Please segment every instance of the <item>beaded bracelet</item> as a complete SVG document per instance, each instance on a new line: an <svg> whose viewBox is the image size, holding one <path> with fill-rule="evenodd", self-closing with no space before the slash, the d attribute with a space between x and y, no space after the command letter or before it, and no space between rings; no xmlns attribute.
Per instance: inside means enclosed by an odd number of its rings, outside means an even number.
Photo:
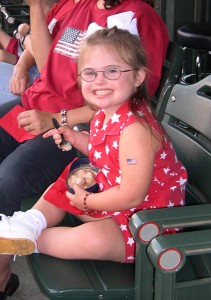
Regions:
<svg viewBox="0 0 211 300"><path fill-rule="evenodd" d="M67 110L64 109L60 111L61 117L61 125L63 126L67 126Z"/></svg>
<svg viewBox="0 0 211 300"><path fill-rule="evenodd" d="M83 210L86 215L90 216L94 216L97 212L96 210L92 211L87 209L87 205L86 202L87 198L90 194L94 194L92 193L88 192L84 195L83 202Z"/></svg>

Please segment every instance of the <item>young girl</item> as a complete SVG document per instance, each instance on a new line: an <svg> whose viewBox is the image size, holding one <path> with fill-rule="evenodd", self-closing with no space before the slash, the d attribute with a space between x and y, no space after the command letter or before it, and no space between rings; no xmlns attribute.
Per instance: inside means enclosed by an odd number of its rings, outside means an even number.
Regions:
<svg viewBox="0 0 211 300"><path fill-rule="evenodd" d="M78 185L74 185L74 194L67 192L66 179L69 167L64 171L60 177L39 200L31 210L15 213L11 218L1 215L0 228L0 253L26 255L36 251L65 259L89 259L110 260L120 262L134 262L135 256L135 243L129 230L128 225L129 219L134 212L144 209L182 205L184 201L185 184L187 179L186 170L178 160L171 143L152 113L149 106L147 92L145 87L146 67L146 61L144 52L138 37L115 27L110 29L102 29L87 38L82 46L78 63L78 80L84 97L89 105L98 110L91 123L89 135L75 131L65 126L58 129L53 129L43 135L44 139L53 135L56 145L61 144L61 134L77 148L89 157L91 164L100 170L95 179L100 187L100 192L93 194L88 193ZM66 211L72 212L82 221L82 225L73 228L65 227L55 227L64 217ZM0 271L9 274L9 256L3 254L0 261Z"/></svg>

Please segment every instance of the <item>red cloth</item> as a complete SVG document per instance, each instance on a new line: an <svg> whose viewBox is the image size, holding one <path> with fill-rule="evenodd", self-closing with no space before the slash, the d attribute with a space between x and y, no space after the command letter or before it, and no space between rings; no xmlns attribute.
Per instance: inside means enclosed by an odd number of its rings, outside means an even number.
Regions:
<svg viewBox="0 0 211 300"><path fill-rule="evenodd" d="M23 111L25 111L26 110L22 107L18 105L17 105L12 109L0 119L0 126L5 130L10 133L10 135L14 138L19 142L24 142L22 141L28 140L34 138L34 135L32 135L28 132L23 129L18 127L17 118L18 115Z"/></svg>
<svg viewBox="0 0 211 300"><path fill-rule="evenodd" d="M75 207L70 204L70 200L66 197L66 194L65 194L67 190L66 179L68 175L72 162L67 166L59 177L56 181L46 193L45 192L44 198L47 202L48 201L53 204L57 207L66 210L64 211L69 211L75 214L84 214L84 212Z"/></svg>
<svg viewBox="0 0 211 300"><path fill-rule="evenodd" d="M18 50L18 40L16 38L12 37L11 37L7 47L5 50L6 51L14 55L15 57L16 55L17 60L19 59Z"/></svg>
<svg viewBox="0 0 211 300"><path fill-rule="evenodd" d="M60 0L52 6L47 16L47 21L48 25L50 23L52 19L56 19L58 20L66 14L70 9L74 3L74 0Z"/></svg>

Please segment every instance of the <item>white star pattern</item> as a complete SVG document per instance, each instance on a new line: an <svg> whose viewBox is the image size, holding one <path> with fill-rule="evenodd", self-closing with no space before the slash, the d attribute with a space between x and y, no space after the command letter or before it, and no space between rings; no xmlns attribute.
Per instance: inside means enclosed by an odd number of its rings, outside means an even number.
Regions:
<svg viewBox="0 0 211 300"><path fill-rule="evenodd" d="M165 159L167 155L168 154L164 151L160 156L160 159Z"/></svg>
<svg viewBox="0 0 211 300"><path fill-rule="evenodd" d="M128 260L132 260L133 261L134 260L134 256L128 256L127 258Z"/></svg>
<svg viewBox="0 0 211 300"><path fill-rule="evenodd" d="M137 211L144 209L153 209L161 207L168 207L170 208L175 206L184 205L184 184L186 181L186 173L182 170L180 161L175 161L175 152L170 143L168 138L161 132L156 120L150 118L147 111L147 107L142 106L140 109L140 114L146 118L152 128L160 134L162 139L162 148L157 153L153 164L154 168L150 186L147 194L144 199L140 199L140 203L136 207L127 209L123 211L112 211L112 210L97 212L96 217L101 217L112 216L116 221L126 241L126 249L131 249L126 253L126 257L129 262L134 261L134 248L135 242L129 231L128 222L131 216ZM120 185L121 183L121 175L119 165L119 159L118 155L119 147L119 139L121 134L125 128L137 120L129 110L120 108L110 119L107 123L106 131L104 131L105 126L101 125L104 123L105 115L101 110L100 114L93 119L91 129L90 140L93 141L93 147L91 150L90 157L101 170L97 179L102 181L99 183L100 191L106 190L113 186ZM165 193L165 197L163 197L163 193ZM106 139L102 141L104 137Z"/></svg>
<svg viewBox="0 0 211 300"><path fill-rule="evenodd" d="M127 243L127 244L131 246L135 243L133 238L130 238L129 236Z"/></svg>
<svg viewBox="0 0 211 300"><path fill-rule="evenodd" d="M120 176L116 177L116 178L115 182L119 184L121 183L121 176Z"/></svg>
<svg viewBox="0 0 211 300"><path fill-rule="evenodd" d="M187 181L186 177L184 180L181 176L179 180L180 181L175 181L177 182L181 185L180 186L185 184Z"/></svg>
<svg viewBox="0 0 211 300"><path fill-rule="evenodd" d="M112 117L111 116L112 124L116 122L119 122L119 119L121 115L119 113L119 115L115 113L114 113Z"/></svg>
<svg viewBox="0 0 211 300"><path fill-rule="evenodd" d="M116 216L120 215L120 212L114 212L113 215Z"/></svg>
<svg viewBox="0 0 211 300"><path fill-rule="evenodd" d="M118 226L120 227L121 231L127 231L127 225L120 224L122 225Z"/></svg>
<svg viewBox="0 0 211 300"><path fill-rule="evenodd" d="M170 201L169 200L169 205L168 203L167 207L174 207L174 203Z"/></svg>
<svg viewBox="0 0 211 300"><path fill-rule="evenodd" d="M116 141L114 141L112 147L113 145L113 148L117 149L118 147L118 142Z"/></svg>
<svg viewBox="0 0 211 300"><path fill-rule="evenodd" d="M110 171L103 168L102 171L106 178L107 176L108 178L108 174Z"/></svg>
<svg viewBox="0 0 211 300"><path fill-rule="evenodd" d="M170 170L170 168L168 167L166 168L164 168L164 173L167 174L168 174L168 173Z"/></svg>
<svg viewBox="0 0 211 300"><path fill-rule="evenodd" d="M148 202L149 195L147 195L144 200L146 202Z"/></svg>
<svg viewBox="0 0 211 300"><path fill-rule="evenodd" d="M133 212L135 211L135 208L131 208L130 211Z"/></svg>
<svg viewBox="0 0 211 300"><path fill-rule="evenodd" d="M184 200L182 198L180 201L180 205L183 206L185 205Z"/></svg>
<svg viewBox="0 0 211 300"><path fill-rule="evenodd" d="M95 122L95 127L98 127L100 123L101 122L97 119Z"/></svg>
<svg viewBox="0 0 211 300"><path fill-rule="evenodd" d="M99 152L95 150L94 156L96 159L96 160L100 158L101 158L101 156L102 152Z"/></svg>
<svg viewBox="0 0 211 300"><path fill-rule="evenodd" d="M106 145L105 150L106 154L109 155L110 151L110 149L108 145Z"/></svg>
<svg viewBox="0 0 211 300"><path fill-rule="evenodd" d="M104 186L102 182L100 182L98 183L100 190L100 191L104 190Z"/></svg>
<svg viewBox="0 0 211 300"><path fill-rule="evenodd" d="M109 213L106 211L102 211L102 215L107 215Z"/></svg>

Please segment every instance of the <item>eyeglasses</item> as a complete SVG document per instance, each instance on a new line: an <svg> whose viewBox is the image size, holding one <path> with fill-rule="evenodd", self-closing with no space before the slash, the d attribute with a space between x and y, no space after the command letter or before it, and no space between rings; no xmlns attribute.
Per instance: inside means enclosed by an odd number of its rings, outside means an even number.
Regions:
<svg viewBox="0 0 211 300"><path fill-rule="evenodd" d="M108 79L109 80L115 80L119 79L122 73L129 72L134 70L136 69L121 70L117 67L111 67L107 68L103 71L96 71L92 69L86 69L84 70L79 74L76 75L82 77L80 78L87 82L91 82L97 77L97 73L103 73L104 78Z"/></svg>

